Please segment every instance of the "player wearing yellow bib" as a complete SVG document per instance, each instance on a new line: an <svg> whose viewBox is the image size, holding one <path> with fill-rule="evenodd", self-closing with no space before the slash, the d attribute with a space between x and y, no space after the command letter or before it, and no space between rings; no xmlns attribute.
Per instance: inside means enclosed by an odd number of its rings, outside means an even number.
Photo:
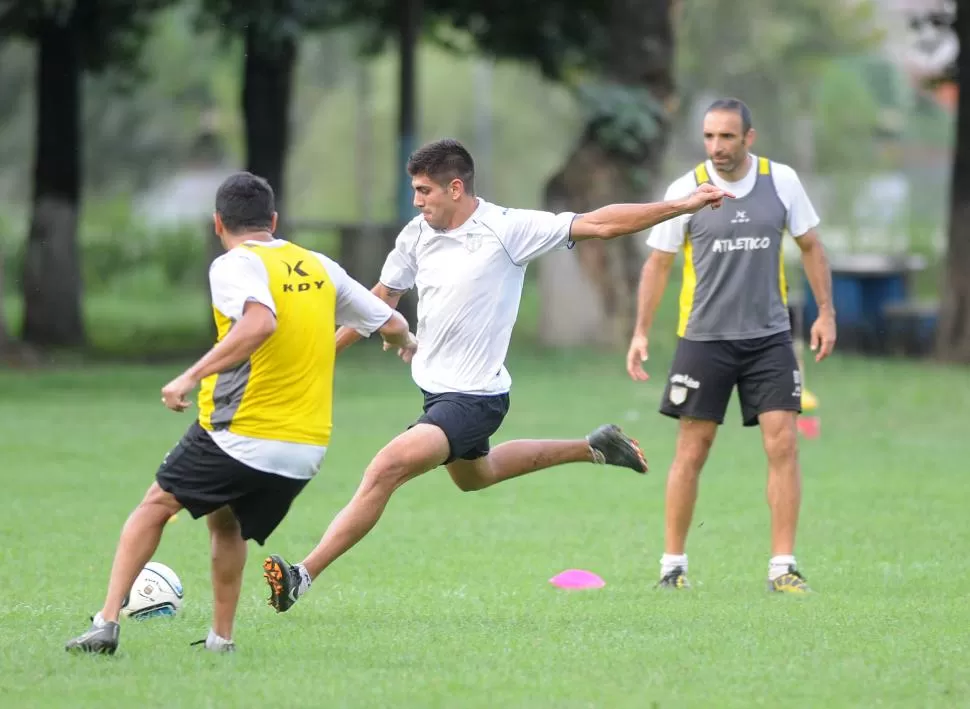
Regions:
<svg viewBox="0 0 970 709"><path fill-rule="evenodd" d="M227 178L216 194L215 228L227 252L214 261L209 272L218 342L204 357L162 389L162 403L177 413L190 407L186 396L199 384L199 417L164 459L146 496L125 524L115 557L105 603L86 633L68 642L67 650L113 654L119 644L119 613L135 578L155 551L167 521L183 507L195 518L206 516L211 537L214 619L204 647L214 651L233 651L232 632L249 538L262 545L288 512L292 502L318 470L329 444L332 425L332 394L336 327L347 327L366 337L378 331L388 346L406 350L417 346L404 318L327 257L273 236L277 221L273 191L265 180L245 172Z"/></svg>

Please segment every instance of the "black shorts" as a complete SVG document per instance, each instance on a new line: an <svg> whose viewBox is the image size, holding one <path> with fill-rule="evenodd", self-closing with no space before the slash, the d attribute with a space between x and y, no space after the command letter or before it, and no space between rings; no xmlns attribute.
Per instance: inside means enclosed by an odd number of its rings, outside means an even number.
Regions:
<svg viewBox="0 0 970 709"><path fill-rule="evenodd" d="M675 418L686 417L722 423L733 389L737 385L744 427L757 425L759 414L775 410L801 411L801 378L790 331L764 337L733 341L696 341L680 339L674 357L660 409L662 414Z"/></svg>
<svg viewBox="0 0 970 709"><path fill-rule="evenodd" d="M422 390L424 397L423 414L415 423L429 423L442 429L449 443L450 450L446 465L457 459L472 460L487 456L490 450L490 438L500 427L510 408L509 393L494 395L475 395L451 392L432 394Z"/></svg>
<svg viewBox="0 0 970 709"><path fill-rule="evenodd" d="M243 539L253 539L262 545L287 514L293 501L309 481L292 479L254 469L229 456L216 444L206 430L196 421L164 459L155 476L160 487L174 496L181 505L196 519L228 505L240 523Z"/></svg>

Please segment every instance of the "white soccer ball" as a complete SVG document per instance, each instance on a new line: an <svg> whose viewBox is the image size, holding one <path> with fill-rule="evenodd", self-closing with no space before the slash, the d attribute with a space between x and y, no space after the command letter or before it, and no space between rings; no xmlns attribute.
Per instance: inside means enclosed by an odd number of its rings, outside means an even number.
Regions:
<svg viewBox="0 0 970 709"><path fill-rule="evenodd" d="M158 562L151 561L146 564L136 579L129 593L124 600L121 612L123 616L138 620L162 616L175 616L183 605L183 586L177 574L169 567Z"/></svg>

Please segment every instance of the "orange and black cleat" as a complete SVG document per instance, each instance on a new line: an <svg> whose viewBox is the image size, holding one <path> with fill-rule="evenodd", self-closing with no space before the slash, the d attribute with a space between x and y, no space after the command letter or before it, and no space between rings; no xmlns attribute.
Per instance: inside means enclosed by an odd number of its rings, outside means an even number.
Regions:
<svg viewBox="0 0 970 709"><path fill-rule="evenodd" d="M279 613L285 612L295 604L298 599L305 591L308 584L303 583L299 570L285 561L281 556L271 555L263 562L264 577L270 589L269 604Z"/></svg>

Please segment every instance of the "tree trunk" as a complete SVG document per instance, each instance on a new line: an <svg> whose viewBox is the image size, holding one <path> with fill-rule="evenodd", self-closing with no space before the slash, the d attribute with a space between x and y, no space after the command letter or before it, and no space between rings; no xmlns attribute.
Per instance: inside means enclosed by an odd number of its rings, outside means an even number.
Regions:
<svg viewBox="0 0 970 709"><path fill-rule="evenodd" d="M246 29L245 38L242 96L246 170L267 180L274 191L278 219L277 232L282 239L287 237L287 223L289 216L286 210L285 176L290 134L289 110L292 96L292 86L297 56L297 47L293 38L268 39L254 22ZM223 248L212 227L208 224L205 232L210 262L223 253ZM210 325L210 333L215 335L215 323ZM205 283L208 290L208 276Z"/></svg>
<svg viewBox="0 0 970 709"><path fill-rule="evenodd" d="M674 90L673 79L673 33L671 21L671 0L611 0L611 55L602 79L605 85L615 85L632 92L648 92L653 104L654 131L632 135L621 143L615 137L629 120L629 115L600 116L589 124L561 170L547 184L545 198L547 210L585 212L610 203L649 201L657 190L655 184L666 148ZM642 236L636 234L608 242L584 240L572 250L546 255L538 266L541 291L539 337L541 344L553 346L592 344L612 346L625 342L633 328L637 282L644 251Z"/></svg>
<svg viewBox="0 0 970 709"><path fill-rule="evenodd" d="M74 12L61 21L46 18L38 36L38 69L36 77L36 135L32 213L23 269L23 285L24 304L23 337L25 342L41 346L71 346L83 344L85 339L81 303L81 280L78 243L78 216L81 187L80 160L80 127L81 75L78 34Z"/></svg>
<svg viewBox="0 0 970 709"><path fill-rule="evenodd" d="M4 255L1 247L0 250L0 361L4 361L11 349L14 341L9 331L4 305L5 295L5 274Z"/></svg>
<svg viewBox="0 0 970 709"><path fill-rule="evenodd" d="M264 38L255 25L250 25L245 35L245 54L242 99L245 129L246 162L247 170L266 179L274 190L281 223L285 222L287 214L285 210L286 197L285 188L286 161L290 134L289 112L297 53L296 41L289 37L271 41Z"/></svg>
<svg viewBox="0 0 970 709"><path fill-rule="evenodd" d="M970 10L957 8L956 29L961 48L957 62L957 72L962 84L958 99L956 144L952 169L948 249L946 260L946 275L942 290L940 319L937 337L937 356L944 361L970 363Z"/></svg>

